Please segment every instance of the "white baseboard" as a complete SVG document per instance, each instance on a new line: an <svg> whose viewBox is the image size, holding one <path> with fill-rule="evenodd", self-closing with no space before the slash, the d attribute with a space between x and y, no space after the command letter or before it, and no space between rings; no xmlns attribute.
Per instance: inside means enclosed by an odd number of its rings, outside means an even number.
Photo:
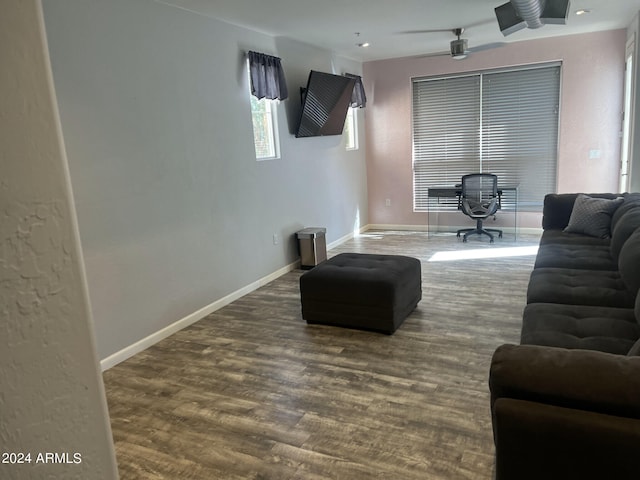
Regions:
<svg viewBox="0 0 640 480"><path fill-rule="evenodd" d="M194 312L158 331L111 355L100 361L102 372L112 367L151 346L178 331L187 327L203 318L249 293L261 287L287 273L295 269L299 268L300 260L296 261L240 289L235 291L224 297Z"/></svg>
<svg viewBox="0 0 640 480"><path fill-rule="evenodd" d="M352 232L346 235L335 241L334 241L327 245L327 250L330 250L341 245L349 240L353 239L357 235L363 233L369 229L369 225L362 226L357 232Z"/></svg>
<svg viewBox="0 0 640 480"><path fill-rule="evenodd" d="M407 225L385 224L370 224L367 226L367 230L374 230L397 231L409 231L428 232L428 226L423 224L419 225Z"/></svg>

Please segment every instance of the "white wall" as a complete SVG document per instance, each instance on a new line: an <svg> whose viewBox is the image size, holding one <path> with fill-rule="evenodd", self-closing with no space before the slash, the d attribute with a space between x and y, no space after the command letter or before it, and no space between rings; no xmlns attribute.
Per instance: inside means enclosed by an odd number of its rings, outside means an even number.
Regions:
<svg viewBox="0 0 640 480"><path fill-rule="evenodd" d="M8 457L0 466L0 477L4 479L51 478L108 480L118 478L102 382L96 355L78 234L65 154L60 131L39 0L22 0L18 2L3 2L0 18L0 56L3 70L0 76L0 284L0 414L0 453L30 453L30 463L11 463L14 458ZM58 462L43 461L48 453L59 454Z"/></svg>
<svg viewBox="0 0 640 480"><path fill-rule="evenodd" d="M65 141L68 153L95 321L99 356L104 359L296 261L295 231L306 226L326 226L329 244L367 223L367 198L364 150L346 153L342 137L295 139L291 133L299 103L298 87L304 86L310 69L360 72L361 66L306 45L258 33L149 0L44 0L45 20ZM280 105L281 160L255 161L244 53L251 49L282 57L291 97ZM272 244L275 233L282 241Z"/></svg>

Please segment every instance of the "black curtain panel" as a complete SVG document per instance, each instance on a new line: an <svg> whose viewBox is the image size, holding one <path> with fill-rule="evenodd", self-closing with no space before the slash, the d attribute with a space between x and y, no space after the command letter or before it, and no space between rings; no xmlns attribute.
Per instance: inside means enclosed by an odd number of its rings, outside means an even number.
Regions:
<svg viewBox="0 0 640 480"><path fill-rule="evenodd" d="M252 51L248 52L250 68L251 86L251 93L259 99L265 98L283 100L288 98L288 92L285 77L280 58Z"/></svg>
<svg viewBox="0 0 640 480"><path fill-rule="evenodd" d="M366 101L367 101L365 92L361 77L355 74L345 73L344 76L355 79L356 80L352 94L350 106L354 108L364 108L366 105Z"/></svg>

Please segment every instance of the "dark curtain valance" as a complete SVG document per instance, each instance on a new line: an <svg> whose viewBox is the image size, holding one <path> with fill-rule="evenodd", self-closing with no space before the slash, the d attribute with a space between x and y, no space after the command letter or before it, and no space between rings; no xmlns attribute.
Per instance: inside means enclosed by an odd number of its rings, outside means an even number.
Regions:
<svg viewBox="0 0 640 480"><path fill-rule="evenodd" d="M355 79L355 83L354 88L352 93L351 102L350 106L356 108L364 108L366 105L366 96L364 88L361 77L355 74L345 73L344 76Z"/></svg>
<svg viewBox="0 0 640 480"><path fill-rule="evenodd" d="M280 58L252 51L248 52L250 69L251 85L251 93L259 99L263 98L285 100L288 96L288 92L285 77Z"/></svg>

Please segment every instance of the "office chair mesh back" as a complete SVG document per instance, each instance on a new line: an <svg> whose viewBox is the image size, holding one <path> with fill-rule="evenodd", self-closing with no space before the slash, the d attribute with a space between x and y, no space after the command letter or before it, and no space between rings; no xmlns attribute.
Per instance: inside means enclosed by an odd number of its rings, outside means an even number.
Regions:
<svg viewBox="0 0 640 480"><path fill-rule="evenodd" d="M465 214L473 218L486 218L495 214L498 208L497 176L492 174L470 174L462 177L462 209Z"/></svg>

